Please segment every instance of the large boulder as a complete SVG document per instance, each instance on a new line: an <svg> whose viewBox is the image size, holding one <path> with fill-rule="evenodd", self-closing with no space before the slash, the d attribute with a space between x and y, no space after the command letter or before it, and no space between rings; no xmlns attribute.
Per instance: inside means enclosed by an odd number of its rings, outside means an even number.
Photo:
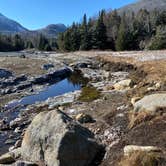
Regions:
<svg viewBox="0 0 166 166"><path fill-rule="evenodd" d="M86 166L91 163L101 146L96 143L94 139L93 135L90 131L83 127L78 124L65 114L59 111L54 110L49 112L43 112L37 115L32 122L28 128L24 136L22 144L22 158L29 161L33 162L37 162L44 161L46 165L51 166Z"/></svg>
<svg viewBox="0 0 166 166"><path fill-rule="evenodd" d="M12 72L9 71L5 69L0 69L0 78L7 78L11 76L12 76Z"/></svg>
<svg viewBox="0 0 166 166"><path fill-rule="evenodd" d="M120 81L118 83L114 84L114 89L117 90L127 90L131 88L132 88L133 84L133 81L131 79L128 79Z"/></svg>
<svg viewBox="0 0 166 166"><path fill-rule="evenodd" d="M134 105L134 111L138 112L139 111L149 111L154 112L159 108L166 108L166 93L157 93L159 94L154 94L143 97L141 100L137 101Z"/></svg>

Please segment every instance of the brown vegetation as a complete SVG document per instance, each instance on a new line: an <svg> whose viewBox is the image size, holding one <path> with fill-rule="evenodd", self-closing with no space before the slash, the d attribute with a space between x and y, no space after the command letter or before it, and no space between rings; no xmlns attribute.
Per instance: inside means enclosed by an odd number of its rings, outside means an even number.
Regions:
<svg viewBox="0 0 166 166"><path fill-rule="evenodd" d="M119 166L164 166L166 164L166 160L164 158L163 154L159 153L151 152L147 153L147 152L138 151L133 153L129 156L123 157L119 164Z"/></svg>

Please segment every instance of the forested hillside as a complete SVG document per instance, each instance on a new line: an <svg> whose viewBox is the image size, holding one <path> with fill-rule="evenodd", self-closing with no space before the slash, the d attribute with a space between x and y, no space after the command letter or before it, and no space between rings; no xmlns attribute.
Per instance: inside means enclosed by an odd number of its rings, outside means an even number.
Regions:
<svg viewBox="0 0 166 166"><path fill-rule="evenodd" d="M26 49L30 49L34 48L43 51L50 51L57 48L56 42L54 38L50 39L47 39L44 35L40 34L32 36L27 36L18 34L12 35L7 35L1 34L0 37L0 51L18 51Z"/></svg>
<svg viewBox="0 0 166 166"><path fill-rule="evenodd" d="M116 10L109 12L101 11L97 19L91 17L88 22L85 14L81 23L75 23L65 32L59 35L58 42L59 47L61 50L70 51L82 50L99 49L103 50L108 49L120 51L127 50L132 50L155 49L166 49L166 11L157 11L159 10L148 11L145 9L140 9L136 15L133 11L131 14L127 13L119 14Z"/></svg>

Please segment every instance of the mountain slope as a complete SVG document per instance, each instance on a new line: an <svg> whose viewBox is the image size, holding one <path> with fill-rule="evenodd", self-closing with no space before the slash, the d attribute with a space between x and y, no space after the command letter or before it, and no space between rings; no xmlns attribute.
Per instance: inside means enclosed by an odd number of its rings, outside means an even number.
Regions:
<svg viewBox="0 0 166 166"><path fill-rule="evenodd" d="M53 36L57 36L59 32L60 33L63 32L68 28L63 24L51 24L46 27L42 29L37 30L36 32L40 33L44 35L49 38Z"/></svg>
<svg viewBox="0 0 166 166"><path fill-rule="evenodd" d="M15 21L12 20L8 18L0 13L0 32L3 33L15 33L24 32L28 30L21 25Z"/></svg>
<svg viewBox="0 0 166 166"><path fill-rule="evenodd" d="M66 30L66 26L63 24L53 24L49 25L46 27L42 29L40 29L33 31L29 30L21 25L15 21L8 18L0 13L0 33L5 34L12 34L19 33L19 34L32 36L36 35L40 33L49 38L54 37L55 37L59 34L57 33L64 32Z"/></svg>
<svg viewBox="0 0 166 166"><path fill-rule="evenodd" d="M119 9L118 10L119 13L128 12L133 12L137 13L140 9L145 9L149 11L151 11L155 9L162 11L162 10L166 10L166 0L140 0L136 1L136 2L123 7Z"/></svg>

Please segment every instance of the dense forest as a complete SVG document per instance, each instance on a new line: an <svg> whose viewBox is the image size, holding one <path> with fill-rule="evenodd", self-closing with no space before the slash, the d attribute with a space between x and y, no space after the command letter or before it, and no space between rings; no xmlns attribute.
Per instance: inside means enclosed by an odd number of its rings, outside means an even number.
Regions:
<svg viewBox="0 0 166 166"><path fill-rule="evenodd" d="M19 34L12 35L8 35L0 34L0 51L19 51L25 49L30 49L34 48L40 50L50 51L57 48L57 44L56 43L55 38L51 39L47 39L46 37L41 34L36 35L32 36L27 36Z"/></svg>
<svg viewBox="0 0 166 166"><path fill-rule="evenodd" d="M128 50L138 50L151 49L149 50L158 49L166 49L166 11L161 12L156 10L149 12L145 9L141 9L137 14L133 13L123 13L120 16L116 10L110 12L106 12L103 10L100 12L98 17L92 18L87 19L86 13L84 16L81 23L74 23L63 33L59 34L58 38L54 37L47 39L44 35L40 34L32 36L24 35L21 34L9 35L0 34L0 51L19 51L19 50L35 48L35 49L48 51L60 49L58 50L63 51L91 50L97 49L98 50L115 50L119 51Z"/></svg>
<svg viewBox="0 0 166 166"><path fill-rule="evenodd" d="M59 35L57 42L60 50L68 51L85 50L89 50L94 49L103 50L107 49L120 51L127 50L159 49L166 49L166 11L160 12L156 10L149 12L145 9L141 9L137 14L133 13L124 13L119 16L116 10L106 13L103 9L99 14L98 18L91 18L87 20L87 18L85 14L81 23L75 23L64 32Z"/></svg>

